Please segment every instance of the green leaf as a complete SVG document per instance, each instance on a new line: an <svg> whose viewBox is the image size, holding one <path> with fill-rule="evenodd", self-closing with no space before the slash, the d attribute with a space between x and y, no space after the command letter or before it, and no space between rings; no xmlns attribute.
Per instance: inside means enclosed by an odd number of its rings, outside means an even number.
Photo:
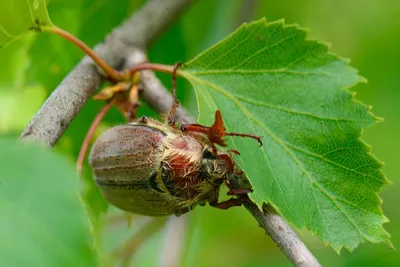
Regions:
<svg viewBox="0 0 400 267"><path fill-rule="evenodd" d="M264 19L253 23L242 25L236 32L187 63L180 73L194 86L198 99L199 121L207 126L213 124L215 111L220 108L228 132L247 132L264 137L261 149L254 140L241 138L230 138L231 146L242 153L236 160L247 173L254 188L251 198L260 206L264 202L271 203L285 219L299 229L305 226L338 252L343 246L351 251L363 242L389 242L389 235L381 225L387 221L380 207L381 201L377 193L388 181L380 170L382 164L369 153L369 148L359 139L362 128L375 123L378 119L369 112L369 108L354 99L354 95L345 90L361 81L356 71L343 60L329 53L326 45L306 39L306 32L293 25L284 25L283 20L267 24Z"/></svg>
<svg viewBox="0 0 400 267"><path fill-rule="evenodd" d="M41 31L42 27L52 26L46 7L46 3L45 0L15 0L11 1L0 1L0 49L4 47L23 35L31 31Z"/></svg>
<svg viewBox="0 0 400 267"><path fill-rule="evenodd" d="M89 230L89 221L78 196L79 186L75 171L72 165L63 158L50 151L40 147L29 146L10 140L0 139L0 161L2 165L0 181L0 204L1 208L0 225L0 266L99 266L97 257L93 249L93 242Z"/></svg>
<svg viewBox="0 0 400 267"><path fill-rule="evenodd" d="M0 134L5 132L12 131L19 132L24 129L34 113L40 108L40 106L44 101L46 96L43 88L37 87L25 87L17 91L1 91L2 88L0 84Z"/></svg>
<svg viewBox="0 0 400 267"><path fill-rule="evenodd" d="M24 87L25 83L25 75L31 63L29 59L28 52L32 44L33 38L33 34L27 38L22 39L15 42L12 46L8 47L6 52L0 52L0 60L1 64L0 69L0 91L7 91L7 92L20 90Z"/></svg>
<svg viewBox="0 0 400 267"><path fill-rule="evenodd" d="M112 31L112 29L118 25L136 10L143 0L138 1L124 0L119 0L117 4L113 1L73 0L59 0L48 3L47 8L52 17L53 24L69 32L81 40L90 47L104 40L105 36ZM40 82L50 93L61 81L82 58L85 54L73 44L59 36L52 34L38 34L36 39L29 52L29 56L34 63L27 74L28 81L35 84Z"/></svg>

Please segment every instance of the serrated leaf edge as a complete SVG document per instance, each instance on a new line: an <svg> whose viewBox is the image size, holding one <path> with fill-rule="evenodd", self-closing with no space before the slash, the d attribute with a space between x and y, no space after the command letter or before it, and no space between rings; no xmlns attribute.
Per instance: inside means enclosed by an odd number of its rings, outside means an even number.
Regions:
<svg viewBox="0 0 400 267"><path fill-rule="evenodd" d="M189 61L184 65L189 65L203 55L222 44L225 39L235 34L243 28L247 28L254 24L264 23L264 25L282 24L283 28L294 27L299 30L305 32L304 42L313 42L321 45L327 48L327 54L344 63L347 67L352 69L358 76L359 80L346 87L342 88L343 91L351 96L350 100L356 105L363 107L367 110L367 113L375 120L369 126L383 121L383 118L378 117L371 112L372 107L365 104L355 98L356 93L349 90L359 83L367 83L366 79L358 74L358 70L349 65L350 60L341 57L335 53L330 51L330 45L328 44L308 37L310 30L308 29L302 28L297 24L285 24L284 19L281 19L273 22L267 23L266 17L249 23L244 23L232 33L214 45L205 50ZM390 234L383 228L383 224L389 222L388 218L384 216L383 211L381 206L383 202L379 195L384 185L391 183L384 174L381 168L379 168L379 174L385 179L381 182L385 183L380 187L380 190L374 193L379 200L380 204L378 208L381 214L376 214L382 216L383 222L381 225L384 234L388 237L386 242L388 246L394 247L393 246L390 240ZM382 167L384 163L378 160L371 152L372 147L364 142L361 138L364 127L359 129L359 131L355 140L368 149L367 155L369 156ZM304 227L311 233L319 238L324 245L331 246L339 255L342 248L344 248L350 252L355 250L343 245L336 247L323 241L320 234L312 232L304 223ZM272 205L279 214L282 214L279 208L274 205L271 201L265 201L262 203L255 203L261 211L263 203ZM186 72L184 67L177 73L190 81L189 77L193 79L194 77ZM368 241L372 243L381 243L365 238L364 235L360 235L362 241L358 242L355 248L359 246L359 245ZM196 98L198 107L200 107L199 98L195 89ZM296 229L301 230L295 226L289 222L289 224ZM199 115L200 117L200 110Z"/></svg>

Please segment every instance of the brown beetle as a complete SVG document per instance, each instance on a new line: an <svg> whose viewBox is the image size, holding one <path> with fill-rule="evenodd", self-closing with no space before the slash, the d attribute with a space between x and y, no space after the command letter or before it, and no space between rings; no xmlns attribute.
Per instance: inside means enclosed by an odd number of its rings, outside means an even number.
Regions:
<svg viewBox="0 0 400 267"><path fill-rule="evenodd" d="M181 215L191 210L197 205L203 205L208 202L211 206L223 209L241 205L246 198L232 198L219 204L218 199L220 187L224 182L230 188L228 195L245 195L252 191L251 187L244 172L237 166L232 158L232 153L239 154L239 151L232 150L225 152L219 151L214 144L226 146L223 136L241 136L254 138L261 144L260 138L251 134L226 133L220 112L216 110L215 123L210 127L195 124L191 124L178 126L173 119L177 103L174 90L175 102L171 109L168 122L164 123L145 117L129 124L113 127L104 132L95 142L90 153L90 161L96 181L106 199L112 204L124 210L144 215L153 216Z"/></svg>

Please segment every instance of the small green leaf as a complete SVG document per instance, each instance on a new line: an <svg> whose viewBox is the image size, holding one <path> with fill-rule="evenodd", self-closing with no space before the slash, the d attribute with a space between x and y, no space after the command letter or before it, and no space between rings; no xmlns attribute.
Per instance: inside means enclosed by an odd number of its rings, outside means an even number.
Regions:
<svg viewBox="0 0 400 267"><path fill-rule="evenodd" d="M230 138L232 147L240 151L241 155L237 160L247 173L254 188L251 198L260 206L265 202L271 203L287 220L299 229L305 226L338 252L344 246L351 251L363 242L389 242L389 235L381 225L387 221L380 208L381 201L377 193L388 181L380 170L382 164L369 153L369 148L359 139L362 128L375 123L378 119L369 112L369 108L354 99L354 95L345 90L361 81L355 69L349 67L345 61L330 53L326 45L306 39L306 32L293 25L286 25L281 21L267 24L265 19L240 27L236 32L187 63L180 72L194 87L197 95L201 124L212 125L216 109L220 109L228 132L247 132L264 137L261 149L253 139Z"/></svg>
<svg viewBox="0 0 400 267"><path fill-rule="evenodd" d="M0 205L1 209L0 224L0 266L99 266L98 260L93 248L93 241L89 231L89 220L78 197L79 186L75 171L72 165L63 158L44 148L25 145L15 141L0 139L1 152L0 157L1 166L0 187Z"/></svg>
<svg viewBox="0 0 400 267"><path fill-rule="evenodd" d="M4 47L23 35L31 31L41 31L42 28L52 26L46 7L46 3L45 0L15 0L11 1L0 1L0 49Z"/></svg>

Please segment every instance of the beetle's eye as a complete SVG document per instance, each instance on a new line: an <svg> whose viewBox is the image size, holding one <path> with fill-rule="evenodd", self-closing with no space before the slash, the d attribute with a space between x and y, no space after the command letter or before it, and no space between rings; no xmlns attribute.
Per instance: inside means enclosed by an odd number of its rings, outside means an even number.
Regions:
<svg viewBox="0 0 400 267"><path fill-rule="evenodd" d="M203 152L203 159L216 159L216 157L214 153L213 153L211 148L205 148Z"/></svg>

